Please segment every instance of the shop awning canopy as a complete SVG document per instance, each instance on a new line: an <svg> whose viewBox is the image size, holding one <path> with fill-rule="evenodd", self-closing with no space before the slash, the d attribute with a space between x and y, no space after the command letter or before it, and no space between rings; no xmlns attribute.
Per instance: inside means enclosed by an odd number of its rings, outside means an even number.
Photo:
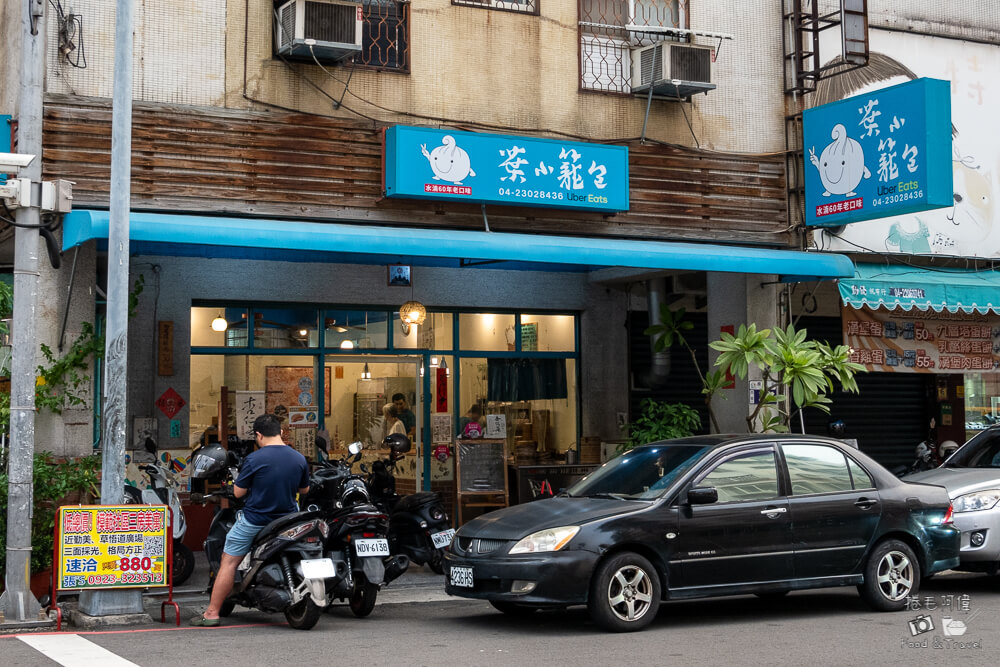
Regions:
<svg viewBox="0 0 1000 667"><path fill-rule="evenodd" d="M857 308L863 307L910 310L914 309L956 312L1000 313L1000 273L992 271L977 271L954 269L925 268L895 265L857 264L854 278L842 279L838 282L842 303Z"/></svg>
<svg viewBox="0 0 1000 667"><path fill-rule="evenodd" d="M320 252L423 258L444 258L538 263L552 265L714 271L779 275L785 282L854 276L853 263L844 255L709 244L631 240L478 231L434 229L294 221L271 219L199 216L131 212L129 224L132 243L185 244L191 246L217 246L218 250L238 248ZM79 209L64 217L63 250L69 249L89 240L108 238L109 212Z"/></svg>

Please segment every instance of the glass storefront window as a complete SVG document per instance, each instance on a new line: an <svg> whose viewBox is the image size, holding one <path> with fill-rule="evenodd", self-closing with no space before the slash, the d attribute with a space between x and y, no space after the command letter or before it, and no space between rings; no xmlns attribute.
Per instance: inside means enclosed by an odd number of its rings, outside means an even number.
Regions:
<svg viewBox="0 0 1000 667"><path fill-rule="evenodd" d="M325 331L325 344L326 348L353 349L383 349L388 346L387 337L387 315L385 311L362 311L328 310L323 312Z"/></svg>
<svg viewBox="0 0 1000 667"><path fill-rule="evenodd" d="M398 312L393 312L393 346L398 349L449 349L453 348L452 323L453 314L431 312L427 314L425 321L422 325L410 325L402 322Z"/></svg>
<svg viewBox="0 0 1000 667"><path fill-rule="evenodd" d="M196 347L203 346L224 347L247 347L246 330L247 312L246 308L236 307L191 307L191 346ZM233 334L242 331L242 338Z"/></svg>
<svg viewBox="0 0 1000 667"><path fill-rule="evenodd" d="M520 451L522 460L530 459L529 463L541 462L550 463L563 457L568 448L575 447L577 440L577 404L576 361L571 359L505 359L461 358L461 396L457 408L463 416L474 405L479 405L485 415L501 415L505 417L508 452L515 454Z"/></svg>
<svg viewBox="0 0 1000 667"><path fill-rule="evenodd" d="M267 309L254 309L254 335L253 348L309 348L318 346L317 313L315 309L292 308L271 308Z"/></svg>
<svg viewBox="0 0 1000 667"><path fill-rule="evenodd" d="M574 315L555 315L521 314L521 350L527 352L547 352L551 351L572 352L575 348Z"/></svg>
<svg viewBox="0 0 1000 667"><path fill-rule="evenodd" d="M514 314L462 313L459 317L459 338L461 349L466 350L491 351L513 351L516 339L515 330L515 318Z"/></svg>
<svg viewBox="0 0 1000 667"><path fill-rule="evenodd" d="M192 355L190 359L191 374L190 395L190 441L195 443L206 430L216 428L220 437L236 434L246 441L254 437L247 429L253 424L247 413L250 408L260 415L260 407L282 419L284 440L312 460L316 459L315 444L317 430L330 413L329 402L321 414L313 356L233 355ZM328 373L325 382L328 395L330 380Z"/></svg>

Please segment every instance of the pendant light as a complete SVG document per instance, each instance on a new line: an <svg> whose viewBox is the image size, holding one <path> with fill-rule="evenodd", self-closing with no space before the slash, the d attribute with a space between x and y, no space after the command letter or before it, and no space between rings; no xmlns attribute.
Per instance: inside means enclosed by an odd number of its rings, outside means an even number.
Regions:
<svg viewBox="0 0 1000 667"><path fill-rule="evenodd" d="M440 362L440 368L445 370L446 374L446 377L450 377L450 369L447 364L445 359L443 357Z"/></svg>
<svg viewBox="0 0 1000 667"><path fill-rule="evenodd" d="M411 300L404 303L400 308L399 312L401 320L411 325L415 324L419 325L424 323L427 314L426 307L418 301Z"/></svg>
<svg viewBox="0 0 1000 667"><path fill-rule="evenodd" d="M367 361L364 365L363 370L361 374L361 380L371 380L371 375Z"/></svg>
<svg viewBox="0 0 1000 667"><path fill-rule="evenodd" d="M228 326L228 322L225 318L221 312L212 320L211 325L212 330L219 332L223 332L227 330Z"/></svg>

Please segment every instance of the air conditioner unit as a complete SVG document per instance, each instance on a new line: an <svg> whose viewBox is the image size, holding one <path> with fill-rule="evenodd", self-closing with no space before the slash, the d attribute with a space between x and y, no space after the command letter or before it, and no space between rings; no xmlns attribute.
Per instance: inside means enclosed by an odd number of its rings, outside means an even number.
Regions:
<svg viewBox="0 0 1000 667"><path fill-rule="evenodd" d="M362 46L363 14L361 2L353 2L342 0L291 0L278 7L274 22L275 45L277 54L289 58L313 61L314 57L321 62L336 62L360 53Z"/></svg>
<svg viewBox="0 0 1000 667"><path fill-rule="evenodd" d="M662 42L654 45L632 48L632 93L648 95L652 89L652 96L669 99L690 99L691 95L698 93L705 93L717 87L711 81L711 69L712 51L711 47L669 42Z"/></svg>

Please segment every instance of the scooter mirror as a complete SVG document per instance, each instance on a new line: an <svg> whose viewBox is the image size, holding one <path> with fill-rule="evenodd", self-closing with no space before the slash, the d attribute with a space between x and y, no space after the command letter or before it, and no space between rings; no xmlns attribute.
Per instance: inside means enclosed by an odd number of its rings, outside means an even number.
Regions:
<svg viewBox="0 0 1000 667"><path fill-rule="evenodd" d="M350 455L355 456L360 454L363 448L363 444L359 441L349 443L348 447L348 451Z"/></svg>

